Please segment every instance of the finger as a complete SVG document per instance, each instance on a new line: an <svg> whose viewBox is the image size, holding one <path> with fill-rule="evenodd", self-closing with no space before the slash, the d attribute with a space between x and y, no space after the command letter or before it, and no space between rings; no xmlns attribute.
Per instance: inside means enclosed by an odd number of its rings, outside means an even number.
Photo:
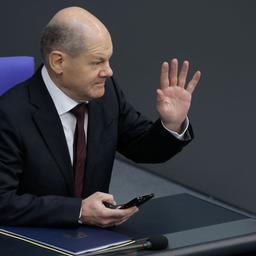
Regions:
<svg viewBox="0 0 256 256"><path fill-rule="evenodd" d="M114 196L111 194L104 193L100 192L96 192L95 194L96 198L98 198L102 203L105 202L116 205L116 203L114 199Z"/></svg>
<svg viewBox="0 0 256 256"><path fill-rule="evenodd" d="M127 215L125 215L121 217L119 215L119 217L111 215L113 216L111 216L105 217L100 220L99 225L102 227L109 227L113 226L118 225L129 219L135 212L138 212L136 211L134 212L133 212Z"/></svg>
<svg viewBox="0 0 256 256"><path fill-rule="evenodd" d="M127 215L124 217L116 221L116 223L114 224L119 225L121 224L127 220L137 212L139 211L138 207L135 207L133 212L132 212L128 215Z"/></svg>
<svg viewBox="0 0 256 256"><path fill-rule="evenodd" d="M160 82L160 88L163 89L167 88L169 85L169 79L168 75L169 69L169 64L167 62L163 62L162 66L161 67Z"/></svg>
<svg viewBox="0 0 256 256"><path fill-rule="evenodd" d="M112 227L116 226L117 221L115 220L114 220L108 219L110 220L105 220L98 223L97 222L97 226L101 227L102 228Z"/></svg>
<svg viewBox="0 0 256 256"><path fill-rule="evenodd" d="M159 102L163 101L165 96L164 95L162 91L163 90L157 89L157 94L156 98L157 102Z"/></svg>
<svg viewBox="0 0 256 256"><path fill-rule="evenodd" d="M169 75L170 86L175 86L177 85L177 81L178 67L178 60L176 59L172 59L171 63L170 76Z"/></svg>
<svg viewBox="0 0 256 256"><path fill-rule="evenodd" d="M106 222L103 223L105 224L100 224L100 226L104 228L117 226L123 223L129 219L130 217L131 216L120 219L116 220L117 219L112 219Z"/></svg>
<svg viewBox="0 0 256 256"><path fill-rule="evenodd" d="M197 71L194 75L192 79L189 83L186 90L192 94L199 81L201 76L201 72L199 71Z"/></svg>
<svg viewBox="0 0 256 256"><path fill-rule="evenodd" d="M101 213L101 217L105 219L109 219L118 220L123 218L127 216L129 214L119 209L113 209L105 208Z"/></svg>
<svg viewBox="0 0 256 256"><path fill-rule="evenodd" d="M137 212L138 210L138 208L136 207L129 207L131 208L123 209L106 209L110 211L104 213L106 214L105 217L106 217L118 220L119 219L125 218L130 216Z"/></svg>
<svg viewBox="0 0 256 256"><path fill-rule="evenodd" d="M115 227L116 226L120 225L125 222L130 218L126 218L120 221L115 223Z"/></svg>
<svg viewBox="0 0 256 256"><path fill-rule="evenodd" d="M117 204L115 200L113 199L103 199L101 202L102 206L103 204L105 208L106 206L106 204L105 203L116 206Z"/></svg>
<svg viewBox="0 0 256 256"><path fill-rule="evenodd" d="M106 209L104 216L102 216L100 221L98 224L99 226L104 227L109 227L118 225L122 223L128 219L139 210L137 207L132 207L128 209Z"/></svg>
<svg viewBox="0 0 256 256"><path fill-rule="evenodd" d="M178 86L185 88L184 87L186 83L186 80L189 68L189 63L188 61L184 61L179 75L178 82Z"/></svg>

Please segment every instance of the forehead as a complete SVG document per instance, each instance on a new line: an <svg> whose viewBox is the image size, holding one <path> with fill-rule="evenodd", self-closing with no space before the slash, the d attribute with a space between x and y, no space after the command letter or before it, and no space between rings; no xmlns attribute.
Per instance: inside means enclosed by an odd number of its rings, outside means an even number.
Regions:
<svg viewBox="0 0 256 256"><path fill-rule="evenodd" d="M100 36L100 37L89 39L87 43L87 55L89 55L93 57L109 57L111 56L113 52L113 48L112 41L110 36Z"/></svg>

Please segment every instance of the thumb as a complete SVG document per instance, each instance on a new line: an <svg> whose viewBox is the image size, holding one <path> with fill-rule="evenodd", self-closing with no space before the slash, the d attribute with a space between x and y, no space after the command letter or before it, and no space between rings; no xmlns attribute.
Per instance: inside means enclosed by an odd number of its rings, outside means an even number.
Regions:
<svg viewBox="0 0 256 256"><path fill-rule="evenodd" d="M106 202L111 204L116 205L116 202L113 195L109 194L106 194L104 193L101 199L102 202Z"/></svg>

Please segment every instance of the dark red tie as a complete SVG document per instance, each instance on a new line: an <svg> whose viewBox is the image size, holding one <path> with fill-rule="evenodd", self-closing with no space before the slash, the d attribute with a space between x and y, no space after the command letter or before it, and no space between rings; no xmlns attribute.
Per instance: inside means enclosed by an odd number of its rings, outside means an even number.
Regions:
<svg viewBox="0 0 256 256"><path fill-rule="evenodd" d="M75 196L77 197L81 197L82 195L84 179L85 168L86 150L86 140L84 128L84 122L86 106L84 103L78 105L70 111L72 112L70 113L74 114L77 120L76 125L74 137L73 152L74 152L73 157L74 181L75 180L74 184L75 186Z"/></svg>

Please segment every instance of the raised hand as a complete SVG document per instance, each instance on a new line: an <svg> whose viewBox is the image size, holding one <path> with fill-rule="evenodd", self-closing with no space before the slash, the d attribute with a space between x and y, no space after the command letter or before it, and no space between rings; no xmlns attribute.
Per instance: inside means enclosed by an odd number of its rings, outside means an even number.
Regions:
<svg viewBox="0 0 256 256"><path fill-rule="evenodd" d="M201 73L202 72L198 71L194 74L192 79L186 85L186 80L189 68L189 61L184 61L179 76L178 73L178 59L173 59L170 63L171 66L169 71L169 64L165 61L162 65L160 80L160 89L157 89L157 100L156 107L162 121L165 126L169 129L173 131L180 132L182 128L182 125L185 120L189 110L191 103L192 94L194 90L200 79Z"/></svg>

